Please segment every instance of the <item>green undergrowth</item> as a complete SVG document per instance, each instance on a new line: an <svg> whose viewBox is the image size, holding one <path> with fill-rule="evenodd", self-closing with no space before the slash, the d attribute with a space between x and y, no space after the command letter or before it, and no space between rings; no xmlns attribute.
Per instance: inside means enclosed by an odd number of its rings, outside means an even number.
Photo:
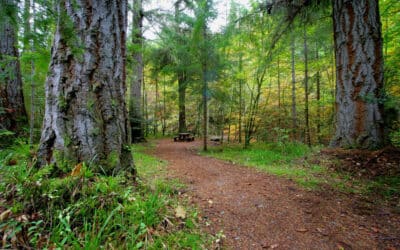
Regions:
<svg viewBox="0 0 400 250"><path fill-rule="evenodd" d="M313 175L315 174L319 174L324 171L319 165L310 165L302 162L308 166L299 166L292 163L297 159L304 157L311 154L314 150L302 144L260 144L252 144L249 148L244 149L242 145L229 145L213 147L207 152L201 152L201 154L229 161L233 163L256 168L271 174L292 179L304 187L314 189L320 184L321 180Z"/></svg>
<svg viewBox="0 0 400 250"><path fill-rule="evenodd" d="M166 163L144 153L145 146L133 146L133 152L138 174L136 183L133 176L126 174L115 176L104 176L93 173L90 166L83 164L75 166L74 171L60 174L60 170L56 171L54 166L48 166L38 169L32 167L32 160L35 156L24 143L20 143L16 146L0 151L0 236L2 240L0 248L49 249L201 249L207 241L205 235L200 232L198 225L198 216L196 210L186 205L186 201L179 197L179 191L183 186L179 182L165 178L165 169ZM175 211L178 206L184 208L185 214L184 218L175 217ZM54 172L58 172L57 176L52 176Z"/></svg>
<svg viewBox="0 0 400 250"><path fill-rule="evenodd" d="M320 189L324 187L329 187L342 192L359 194L373 197L377 195L384 200L388 201L393 200L397 200L400 195L400 176L383 176L373 179L362 179L345 172L334 171L328 167L333 163L325 159L315 159L319 148L310 148L303 144L263 144L261 143L252 145L245 150L242 145L228 145L213 147L207 152L201 152L201 154L212 157L232 162L232 163L250 167L254 167L262 171L278 176L293 180L300 185L311 190ZM312 162L318 162L317 164Z"/></svg>
<svg viewBox="0 0 400 250"><path fill-rule="evenodd" d="M393 201L397 200L397 207L400 214L400 176L380 176L369 182L365 184L366 188L365 187L366 191L370 194L378 194L383 197L387 200L391 200Z"/></svg>

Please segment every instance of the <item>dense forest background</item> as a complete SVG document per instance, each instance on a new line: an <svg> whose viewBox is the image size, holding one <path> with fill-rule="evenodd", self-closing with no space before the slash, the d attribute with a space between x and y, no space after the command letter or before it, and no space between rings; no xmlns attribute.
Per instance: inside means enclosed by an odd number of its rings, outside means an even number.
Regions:
<svg viewBox="0 0 400 250"><path fill-rule="evenodd" d="M127 97L137 103L137 118L140 135L135 137L167 135L188 130L200 136L204 133L202 129L204 101L207 101L209 135L221 136L228 141L248 144L254 141L298 141L310 144L329 144L335 132L335 117L336 73L331 11L330 4L312 6L289 18L286 8L271 8L255 3L248 9L232 0L225 25L218 34L211 32L206 26L218 13L210 5L206 11L200 5L190 1L177 1L173 12L161 12L156 9L144 11L141 1L135 1L135 5L131 5L127 44L127 80L130 90ZM19 3L13 24L17 30L18 45L25 105L31 125L30 132L25 125L25 132L31 134L31 141L38 142L44 114L44 85L50 61L50 54L56 20L51 1L27 1ZM380 1L380 16L382 27L384 66L384 94L379 102L384 103L387 139L398 146L399 140L399 56L399 1ZM145 40L142 35L149 26L143 28L143 18L148 25L160 27L154 40ZM7 138L7 131L2 128L2 138ZM208 82L208 88L204 90L203 78ZM202 98L205 90L206 99Z"/></svg>
<svg viewBox="0 0 400 250"><path fill-rule="evenodd" d="M238 0L227 1L225 14L213 0L171 0L169 9L158 8L149 0L90 1L86 0L0 0L0 229L1 247L30 249L55 248L187 249L220 248L225 237L223 231L214 231L211 236L204 234L224 218L232 233L246 223L249 241L266 246L265 232L271 225L279 236L286 235L288 224L293 224L292 233L302 236L294 242L277 236L267 247L286 246L308 246L317 240L321 246L343 249L349 244L361 249L373 245L384 249L398 246L400 183L399 178L400 114L400 2L396 0L296 0L252 1L245 5ZM194 143L174 143L172 139L177 133L189 133L197 137ZM262 209L265 227L259 231L261 238L253 238L254 222ZM303 225L294 225L293 220L306 222L312 213L316 222L310 231ZM216 30L212 21L224 14L224 24ZM287 214L280 227L270 218ZM343 232L330 238L324 229L330 226L332 232ZM206 209L200 212L190 205L192 201ZM259 171L239 167L235 164L256 167ZM228 235L228 240L238 243L236 235ZM253 201L245 206L238 199ZM202 143L203 151L192 150ZM272 207L262 207L265 200ZM247 216L249 210L255 213L251 218ZM180 180L187 180L187 189ZM151 140L161 136L169 139ZM237 220L239 210L243 221ZM339 203L342 210L335 210ZM269 200L269 194L277 195Z"/></svg>

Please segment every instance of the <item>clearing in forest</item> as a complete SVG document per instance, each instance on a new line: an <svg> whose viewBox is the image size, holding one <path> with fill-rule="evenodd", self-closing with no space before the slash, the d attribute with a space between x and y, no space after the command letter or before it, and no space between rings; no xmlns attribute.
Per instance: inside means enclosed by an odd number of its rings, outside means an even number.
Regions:
<svg viewBox="0 0 400 250"><path fill-rule="evenodd" d="M212 234L220 237L223 246L235 249L385 249L395 249L400 248L399 230L400 216L391 212L388 208L374 206L372 210L359 209L359 203L353 196L336 192L316 191L307 191L297 185L292 181L267 174L254 169L203 156L197 154L198 142L186 143L175 143L170 140L160 140L152 154L169 162L168 166L171 177L180 179L188 185L185 194L192 203L200 207L200 217L205 230Z"/></svg>

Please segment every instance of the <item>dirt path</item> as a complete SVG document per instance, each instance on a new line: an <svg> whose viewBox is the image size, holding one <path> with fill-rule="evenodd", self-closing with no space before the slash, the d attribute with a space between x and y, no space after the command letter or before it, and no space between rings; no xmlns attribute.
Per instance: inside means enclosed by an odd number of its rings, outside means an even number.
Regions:
<svg viewBox="0 0 400 250"><path fill-rule="evenodd" d="M235 165L222 161L197 155L194 149L200 142L188 143L175 143L170 140L160 140L153 154L169 162L169 169L172 176L180 179L188 185L188 194L193 202L201 208L202 215L211 225L204 226L207 231L215 235L222 229L225 236L224 245L229 249L355 249L400 249L398 234L399 217L383 209L369 213L355 213L353 208L359 204L346 195L323 195L316 192L308 192L300 188L294 182L263 173L253 169Z"/></svg>

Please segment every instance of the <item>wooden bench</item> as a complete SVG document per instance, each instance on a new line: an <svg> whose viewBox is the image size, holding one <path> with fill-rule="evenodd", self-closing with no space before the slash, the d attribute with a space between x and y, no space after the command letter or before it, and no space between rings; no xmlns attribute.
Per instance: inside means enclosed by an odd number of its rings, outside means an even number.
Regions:
<svg viewBox="0 0 400 250"><path fill-rule="evenodd" d="M185 141L187 142L194 141L194 136L189 133L179 133L178 135L174 137L174 141L177 142L185 142Z"/></svg>

